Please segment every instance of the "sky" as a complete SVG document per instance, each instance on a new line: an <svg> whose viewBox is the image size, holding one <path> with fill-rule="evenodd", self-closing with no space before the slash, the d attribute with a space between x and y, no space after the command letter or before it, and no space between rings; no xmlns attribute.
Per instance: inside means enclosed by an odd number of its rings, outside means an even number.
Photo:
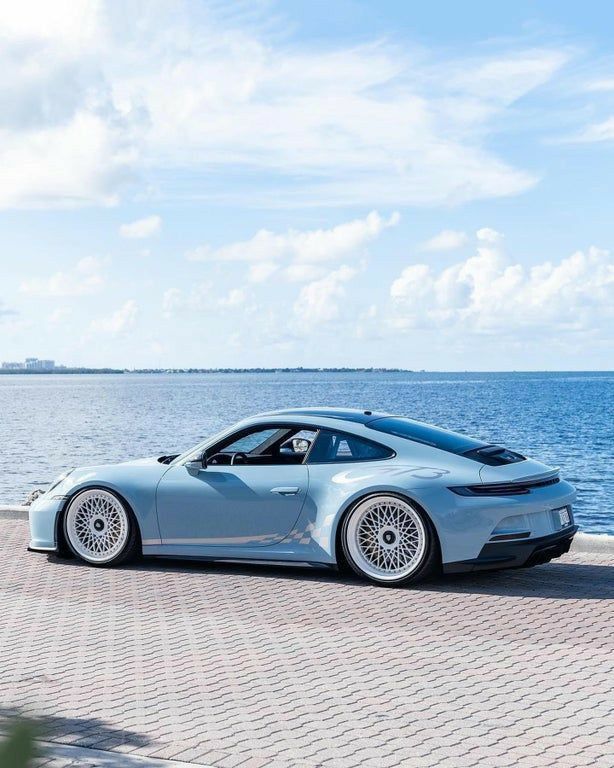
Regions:
<svg viewBox="0 0 614 768"><path fill-rule="evenodd" d="M305 0L235 2L24 0L0 4L0 361L36 356L75 366L160 367L365 366L436 370L611 370L614 366L614 4L604 0L498 3L477 1Z"/></svg>

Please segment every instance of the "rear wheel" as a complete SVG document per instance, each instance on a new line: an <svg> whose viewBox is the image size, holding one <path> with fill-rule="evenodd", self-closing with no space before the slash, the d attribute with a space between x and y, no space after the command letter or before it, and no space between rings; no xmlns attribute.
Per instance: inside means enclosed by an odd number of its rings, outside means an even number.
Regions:
<svg viewBox="0 0 614 768"><path fill-rule="evenodd" d="M356 573L373 582L387 586L398 586L419 581L435 573L438 563L438 549L436 537L429 520L415 505L403 497L391 494L377 494L361 500L354 506L344 519L341 537L343 552L349 564Z"/></svg>
<svg viewBox="0 0 614 768"><path fill-rule="evenodd" d="M69 547L75 555L91 565L100 566L113 566L129 560L136 552L138 544L136 524L126 505L113 492L100 488L91 488L80 492L71 500L64 516L64 534Z"/></svg>

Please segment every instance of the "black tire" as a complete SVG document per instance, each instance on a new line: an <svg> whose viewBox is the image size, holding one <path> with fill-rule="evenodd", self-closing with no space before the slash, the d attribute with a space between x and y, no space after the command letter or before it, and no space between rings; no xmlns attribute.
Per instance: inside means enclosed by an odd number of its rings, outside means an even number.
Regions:
<svg viewBox="0 0 614 768"><path fill-rule="evenodd" d="M340 568L344 561L360 577L380 586L399 587L417 583L441 574L441 558L439 542L435 529L430 519L416 503L400 494L384 492L369 495L356 501L344 516L341 529L340 540L342 550L338 559ZM406 574L402 572L397 578L393 573L379 574L375 572L375 567L365 567L367 560L359 551L355 529L357 524L355 516L363 516L368 508L385 499L397 500L404 514L411 510L410 520L424 538L423 551L411 562L411 571ZM390 545L394 546L394 539Z"/></svg>
<svg viewBox="0 0 614 768"><path fill-rule="evenodd" d="M88 487L78 492L69 502L63 514L62 529L65 542L73 555L89 565L96 567L114 567L130 561L135 557L139 549L140 539L138 528L134 515L126 502L115 493L106 488L96 487ZM80 534L88 525L83 523L86 505L96 498L103 504L108 506L108 512L94 513L91 519L92 530L84 534ZM92 546L92 554L88 556L88 542L94 542L94 547L98 545L96 538L105 536L105 524L109 538L112 530L116 540L111 539L106 553L95 553ZM100 524L102 528L98 531L93 527Z"/></svg>

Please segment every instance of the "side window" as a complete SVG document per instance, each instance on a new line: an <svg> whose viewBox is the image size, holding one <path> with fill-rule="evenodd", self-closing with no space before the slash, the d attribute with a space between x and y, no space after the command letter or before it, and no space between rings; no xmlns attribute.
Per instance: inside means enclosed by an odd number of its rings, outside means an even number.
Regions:
<svg viewBox="0 0 614 768"><path fill-rule="evenodd" d="M278 429L270 428L269 429L257 430L244 435L238 439L225 446L223 450L230 453L241 452L248 453L253 451L265 443L275 434L279 431Z"/></svg>
<svg viewBox="0 0 614 768"><path fill-rule="evenodd" d="M275 465L302 464L316 436L316 430L299 426L287 425L268 427L258 427L232 435L208 450L208 461L213 465L241 464L254 465Z"/></svg>
<svg viewBox="0 0 614 768"><path fill-rule="evenodd" d="M321 430L311 451L308 458L308 463L322 463L364 461L383 459L392 457L394 453L391 449L373 442L352 435L325 430Z"/></svg>

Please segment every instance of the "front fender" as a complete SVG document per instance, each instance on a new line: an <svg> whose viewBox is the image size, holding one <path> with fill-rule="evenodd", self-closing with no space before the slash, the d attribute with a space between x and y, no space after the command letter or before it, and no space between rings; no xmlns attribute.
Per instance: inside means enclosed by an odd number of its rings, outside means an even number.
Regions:
<svg viewBox="0 0 614 768"><path fill-rule="evenodd" d="M142 540L151 543L160 543L160 535L156 511L156 490L160 479L169 467L150 461L96 467L88 467L76 469L51 490L37 499L30 508L31 549L58 549L58 525L59 517L71 499L82 490L93 487L100 487L114 492L128 504L134 514Z"/></svg>

